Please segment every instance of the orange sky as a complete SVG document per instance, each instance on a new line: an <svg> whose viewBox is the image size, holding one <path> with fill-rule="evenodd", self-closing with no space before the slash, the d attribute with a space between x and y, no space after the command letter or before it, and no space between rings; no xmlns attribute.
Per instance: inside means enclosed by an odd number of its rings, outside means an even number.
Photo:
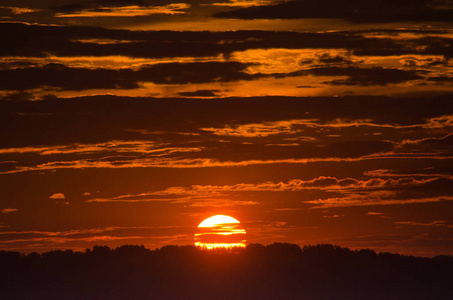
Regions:
<svg viewBox="0 0 453 300"><path fill-rule="evenodd" d="M0 99L0 249L29 252L62 249L82 250L97 245L142 244L151 248L172 244L192 244L199 223L211 215L224 214L237 218L246 229L248 243L288 242L302 245L322 243L424 256L452 254L453 228L452 158L453 96L453 7L429 0L414 3L406 1L373 2L303 1L151 1L5 0L1 5Z"/></svg>

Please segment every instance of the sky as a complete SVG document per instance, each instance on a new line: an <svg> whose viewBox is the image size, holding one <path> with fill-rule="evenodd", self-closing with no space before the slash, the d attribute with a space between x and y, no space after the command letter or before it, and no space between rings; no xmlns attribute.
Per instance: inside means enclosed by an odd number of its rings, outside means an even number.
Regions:
<svg viewBox="0 0 453 300"><path fill-rule="evenodd" d="M312 1L300 0L197 0L193 1L101 0L2 0L0 12L0 249L26 252L70 249L82 251L95 245L117 246L136 243L151 248L172 244L193 244L198 223L211 216L221 214L236 218L246 230L248 243L288 242L303 246L326 243L352 248L421 256L453 255L453 2L449 0Z"/></svg>

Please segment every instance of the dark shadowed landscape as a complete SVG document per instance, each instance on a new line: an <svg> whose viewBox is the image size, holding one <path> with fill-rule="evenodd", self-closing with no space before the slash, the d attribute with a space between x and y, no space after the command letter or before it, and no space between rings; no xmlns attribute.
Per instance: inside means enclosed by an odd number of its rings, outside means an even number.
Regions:
<svg viewBox="0 0 453 300"><path fill-rule="evenodd" d="M205 250L192 246L165 246L151 251L143 246L126 245L113 249L106 246L96 246L83 252L64 251L60 250L40 254L32 253L25 255L15 252L0 251L1 274L0 285L3 299L377 299L450 299L453 292L453 256L438 256L431 258L414 257L388 253L379 253L366 249L354 251L329 244L299 247L293 244L275 243L270 245L252 244L244 248Z"/></svg>

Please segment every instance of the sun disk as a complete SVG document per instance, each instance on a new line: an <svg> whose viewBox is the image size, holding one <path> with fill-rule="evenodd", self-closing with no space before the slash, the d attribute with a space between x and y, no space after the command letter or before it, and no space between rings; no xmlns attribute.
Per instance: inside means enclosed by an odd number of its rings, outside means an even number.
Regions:
<svg viewBox="0 0 453 300"><path fill-rule="evenodd" d="M208 249L221 248L245 247L246 243L245 235L247 234L245 230L238 220L232 217L224 215L216 215L206 219L198 225L197 232L194 237L196 246Z"/></svg>

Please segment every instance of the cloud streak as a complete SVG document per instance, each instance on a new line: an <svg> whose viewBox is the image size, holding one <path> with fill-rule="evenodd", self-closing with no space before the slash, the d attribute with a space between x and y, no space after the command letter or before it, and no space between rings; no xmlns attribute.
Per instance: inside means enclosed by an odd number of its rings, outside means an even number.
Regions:
<svg viewBox="0 0 453 300"><path fill-rule="evenodd" d="M19 211L17 210L19 209L11 208L5 208L1 210L0 211L2 214L7 214L15 212Z"/></svg>
<svg viewBox="0 0 453 300"><path fill-rule="evenodd" d="M55 14L55 17L62 18L82 17L83 18L106 17L131 17L148 16L158 14L185 14L184 10L190 8L190 5L186 3L175 3L162 6L153 6L143 7L135 5L126 6L118 7L110 7L104 6L100 8L92 9L85 9L69 13L65 13L61 12Z"/></svg>
<svg viewBox="0 0 453 300"><path fill-rule="evenodd" d="M234 9L230 11L218 13L217 17L225 18L248 19L299 19L310 18L345 19L353 22L364 23L380 23L409 21L416 22L437 21L450 22L452 14L452 7L450 3L444 1L443 5L438 2L430 0L412 1L370 1L366 2L358 1L351 1L347 3L342 3L332 0L325 0L314 2L303 0L293 0L291 1L282 1L265 5Z"/></svg>
<svg viewBox="0 0 453 300"><path fill-rule="evenodd" d="M306 203L314 205L314 206L310 208L316 209L337 208L344 207L367 206L401 205L414 204L434 203L445 201L453 201L453 196L433 197L410 199L383 199L391 195L391 193L384 192L386 193L377 193L369 194L364 196L360 195L355 196L331 198L314 200L307 201Z"/></svg>

